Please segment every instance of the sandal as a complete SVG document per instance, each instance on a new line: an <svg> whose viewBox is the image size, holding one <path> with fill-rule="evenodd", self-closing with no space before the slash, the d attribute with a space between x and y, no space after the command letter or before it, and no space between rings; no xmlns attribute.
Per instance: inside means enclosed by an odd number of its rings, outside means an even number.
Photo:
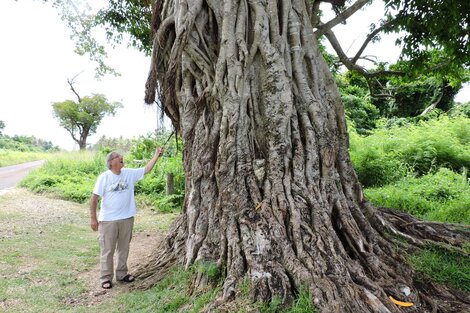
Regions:
<svg viewBox="0 0 470 313"><path fill-rule="evenodd" d="M129 274L127 274L127 275L118 281L123 282L129 283L134 281L135 279L135 277Z"/></svg>
<svg viewBox="0 0 470 313"><path fill-rule="evenodd" d="M112 281L107 280L109 281L106 281L102 282L101 286L102 286L103 289L111 289L113 286L111 282Z"/></svg>

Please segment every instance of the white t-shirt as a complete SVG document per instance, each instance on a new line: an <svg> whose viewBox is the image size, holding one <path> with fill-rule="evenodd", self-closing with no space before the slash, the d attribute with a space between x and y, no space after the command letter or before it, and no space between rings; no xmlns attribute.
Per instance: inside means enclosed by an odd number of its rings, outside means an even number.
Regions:
<svg viewBox="0 0 470 313"><path fill-rule="evenodd" d="M93 193L101 197L102 198L98 220L101 221L111 221L124 219L132 217L136 214L136 208L134 196L134 186L137 181L143 179L145 168L122 168L119 176L109 170L99 175L94 187Z"/></svg>

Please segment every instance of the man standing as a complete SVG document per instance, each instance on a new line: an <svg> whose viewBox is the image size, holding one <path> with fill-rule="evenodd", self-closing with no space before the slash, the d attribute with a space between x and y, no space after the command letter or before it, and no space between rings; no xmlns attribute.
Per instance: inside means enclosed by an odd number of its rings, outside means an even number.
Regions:
<svg viewBox="0 0 470 313"><path fill-rule="evenodd" d="M93 231L99 230L100 256L100 280L102 288L107 289L113 288L112 282L114 274L114 254L116 250L117 259L116 270L116 280L123 282L132 282L135 278L128 273L127 262L136 208L134 196L134 189L135 183L142 179L144 175L150 172L165 149L157 147L153 158L142 168L124 168L123 156L115 152L109 153L106 157L106 164L109 170L99 175L94 188L90 206L91 227ZM98 220L96 212L97 204L100 197L102 198Z"/></svg>

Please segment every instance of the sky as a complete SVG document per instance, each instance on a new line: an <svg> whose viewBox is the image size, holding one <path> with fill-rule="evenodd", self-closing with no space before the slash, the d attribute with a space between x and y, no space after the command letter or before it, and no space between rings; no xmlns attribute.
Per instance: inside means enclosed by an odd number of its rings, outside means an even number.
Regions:
<svg viewBox="0 0 470 313"><path fill-rule="evenodd" d="M79 148L66 130L59 126L59 122L53 118L51 104L69 99L76 100L66 81L79 74L75 80L75 88L82 97L96 93L104 94L110 102L119 101L125 106L113 117L105 117L97 128L97 133L89 137L87 142L92 144L97 142L101 136L130 138L148 134L158 127L158 115L155 107L145 105L143 100L146 80L150 64L150 58L132 48L121 46L108 49L109 64L122 74L118 77L107 75L99 81L94 77L94 64L85 56L79 56L73 52L74 44L70 38L70 33L55 9L41 1L27 0L1 0L0 6L0 120L5 122L4 134L33 136L49 141L63 149L72 151ZM369 25L371 14L380 14L380 8L373 8L365 12L353 15L347 24L334 29L348 54L352 55L361 44ZM393 45L394 38L383 38L380 44L367 48L366 54L377 55L389 62L395 61L400 50ZM465 102L470 101L470 85L457 95L456 101Z"/></svg>
<svg viewBox="0 0 470 313"><path fill-rule="evenodd" d="M79 74L75 81L74 87L82 97L96 93L104 94L110 102L119 101L123 104L124 108L118 110L114 117L105 117L99 126L96 133L88 138L88 143L96 143L102 136L130 138L148 133L156 129L158 119L155 107L145 105L143 100L146 80L150 63L150 59L134 49L128 48L124 46L109 50L109 63L121 73L121 77L106 76L99 81L95 79L94 64L85 56L79 56L74 53L74 44L70 38L69 31L55 9L39 1L25 0L1 0L0 5L0 37L2 42L0 52L0 120L5 121L4 133L8 135L20 135L33 136L49 141L63 149L70 150L78 149L70 134L60 126L58 120L53 117L51 104L69 99L76 101L76 97L70 89L67 79Z"/></svg>

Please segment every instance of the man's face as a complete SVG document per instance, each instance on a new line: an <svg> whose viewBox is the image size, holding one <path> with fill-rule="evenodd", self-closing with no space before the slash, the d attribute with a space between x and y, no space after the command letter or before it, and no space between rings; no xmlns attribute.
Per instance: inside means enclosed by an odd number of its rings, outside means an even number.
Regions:
<svg viewBox="0 0 470 313"><path fill-rule="evenodd" d="M110 164L111 164L111 168L118 169L120 169L124 167L124 165L123 156L119 154L115 154L112 158Z"/></svg>

